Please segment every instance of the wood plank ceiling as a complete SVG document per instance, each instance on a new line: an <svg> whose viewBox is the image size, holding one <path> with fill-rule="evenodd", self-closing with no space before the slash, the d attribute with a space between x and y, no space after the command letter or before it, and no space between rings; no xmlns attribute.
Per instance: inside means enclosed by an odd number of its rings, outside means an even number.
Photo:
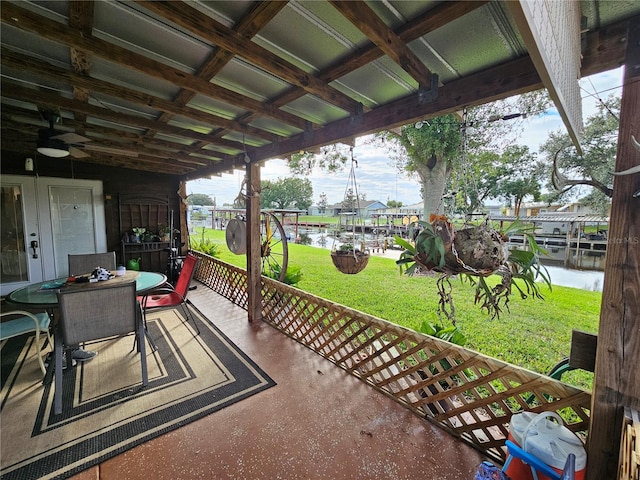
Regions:
<svg viewBox="0 0 640 480"><path fill-rule="evenodd" d="M55 131L76 133L88 139L71 149L74 160L173 174L189 180L242 167L246 158L256 162L343 141L350 142L354 137L543 87L507 8L501 1L413 1L361 2L333 0L326 1L142 2L40 1L1 2L2 150L34 156L39 129L47 128L46 114L52 112L59 116ZM618 67L623 62L627 19L640 13L640 2L622 0L615 2L593 0L580 3L587 25L583 40L583 76Z"/></svg>

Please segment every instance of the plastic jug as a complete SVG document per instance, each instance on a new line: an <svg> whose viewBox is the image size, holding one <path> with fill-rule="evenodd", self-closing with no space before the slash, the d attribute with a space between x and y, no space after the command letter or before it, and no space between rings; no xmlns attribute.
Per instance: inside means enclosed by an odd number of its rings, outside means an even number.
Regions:
<svg viewBox="0 0 640 480"><path fill-rule="evenodd" d="M509 439L515 443L527 452L535 456L561 474L569 452L576 456L575 467L576 471L575 480L584 480L587 456L583 444L577 436L567 428L563 426L561 417L556 412L544 412L540 414L529 412L525 412L512 416L509 431ZM530 467L515 457L505 472L514 480L533 480ZM539 473L538 480L550 480L547 476ZM549 418L556 419L558 423L552 422Z"/></svg>
<svg viewBox="0 0 640 480"><path fill-rule="evenodd" d="M137 259L130 259L127 263L127 269L131 270L138 271L140 270L140 266L139 263L141 259L140 257Z"/></svg>

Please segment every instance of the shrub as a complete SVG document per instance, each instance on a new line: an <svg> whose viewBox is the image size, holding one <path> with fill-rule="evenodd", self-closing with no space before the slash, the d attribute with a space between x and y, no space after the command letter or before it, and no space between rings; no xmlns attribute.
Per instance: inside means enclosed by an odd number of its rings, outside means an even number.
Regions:
<svg viewBox="0 0 640 480"><path fill-rule="evenodd" d="M302 279L303 275L301 271L301 267L296 265L289 265L286 271L285 277L282 282L288 285L295 285ZM270 272L263 272L264 275L277 280L280 276L281 268L278 264L272 266L273 270Z"/></svg>
<svg viewBox="0 0 640 480"><path fill-rule="evenodd" d="M190 242L192 250L197 251L209 255L213 257L219 257L219 245L215 243L210 239L204 236L205 229L203 227L202 232L202 237L198 240L193 240Z"/></svg>

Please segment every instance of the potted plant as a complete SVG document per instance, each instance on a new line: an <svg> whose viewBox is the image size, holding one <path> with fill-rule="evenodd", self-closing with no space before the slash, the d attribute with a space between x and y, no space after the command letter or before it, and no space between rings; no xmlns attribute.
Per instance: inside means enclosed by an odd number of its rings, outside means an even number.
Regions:
<svg viewBox="0 0 640 480"><path fill-rule="evenodd" d="M130 239L131 244L132 243L140 243L141 241L142 235L146 232L146 228L142 227L134 227L132 228L133 234Z"/></svg>
<svg viewBox="0 0 640 480"><path fill-rule="evenodd" d="M363 270L368 263L369 257L369 253L360 250L351 243L346 243L331 252L331 257L334 264L340 272L348 274L356 274Z"/></svg>
<svg viewBox="0 0 640 480"><path fill-rule="evenodd" d="M549 277L545 268L540 264L539 257L547 252L538 246L532 234L534 226L526 226L518 220L514 222L504 231L498 231L485 222L477 226L466 227L457 231L445 216L432 215L429 222L418 222L419 232L415 238L415 245L399 237L395 241L405 249L396 263L409 274L413 274L421 270L439 273L437 284L439 296L439 312L444 314L455 324L455 310L451 290L450 278L457 275L475 287L475 302L493 318L498 317L504 307L508 309L509 298L514 287L523 299L529 297L543 299L537 279L541 279L551 288ZM509 250L507 243L507 234L523 234L527 240L530 250ZM494 273L502 278L496 286L490 286L486 279Z"/></svg>
<svg viewBox="0 0 640 480"><path fill-rule="evenodd" d="M169 242L170 241L171 229L168 225L160 224L158 224L158 235L161 241L165 242Z"/></svg>

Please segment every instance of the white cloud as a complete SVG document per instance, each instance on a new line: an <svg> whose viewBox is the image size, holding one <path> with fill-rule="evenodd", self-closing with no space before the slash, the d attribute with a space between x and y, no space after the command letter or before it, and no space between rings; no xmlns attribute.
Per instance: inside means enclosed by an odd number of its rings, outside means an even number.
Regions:
<svg viewBox="0 0 640 480"><path fill-rule="evenodd" d="M358 162L355 174L359 193L365 193L368 200L379 200L384 202L395 199L401 201L406 205L421 202L419 182L396 171L386 151L367 145L360 139L354 149L354 156ZM583 121L596 112L598 98L605 99L611 94L620 95L623 72L621 68L580 80L583 103ZM239 192L244 172L237 171L233 174L224 174L220 177L190 181L187 185L187 194L200 193L215 197L217 206L232 202ZM518 143L529 146L531 151L537 152L540 145L546 140L549 133L557 130L566 131L557 111L553 109L541 115L528 119L525 129ZM313 185L313 198L316 203L321 193L325 192L329 203L338 203L344 198L349 176L349 165L344 171L336 174L315 170L309 176ZM261 172L262 180L274 180L291 176L285 160L276 159L267 161Z"/></svg>

